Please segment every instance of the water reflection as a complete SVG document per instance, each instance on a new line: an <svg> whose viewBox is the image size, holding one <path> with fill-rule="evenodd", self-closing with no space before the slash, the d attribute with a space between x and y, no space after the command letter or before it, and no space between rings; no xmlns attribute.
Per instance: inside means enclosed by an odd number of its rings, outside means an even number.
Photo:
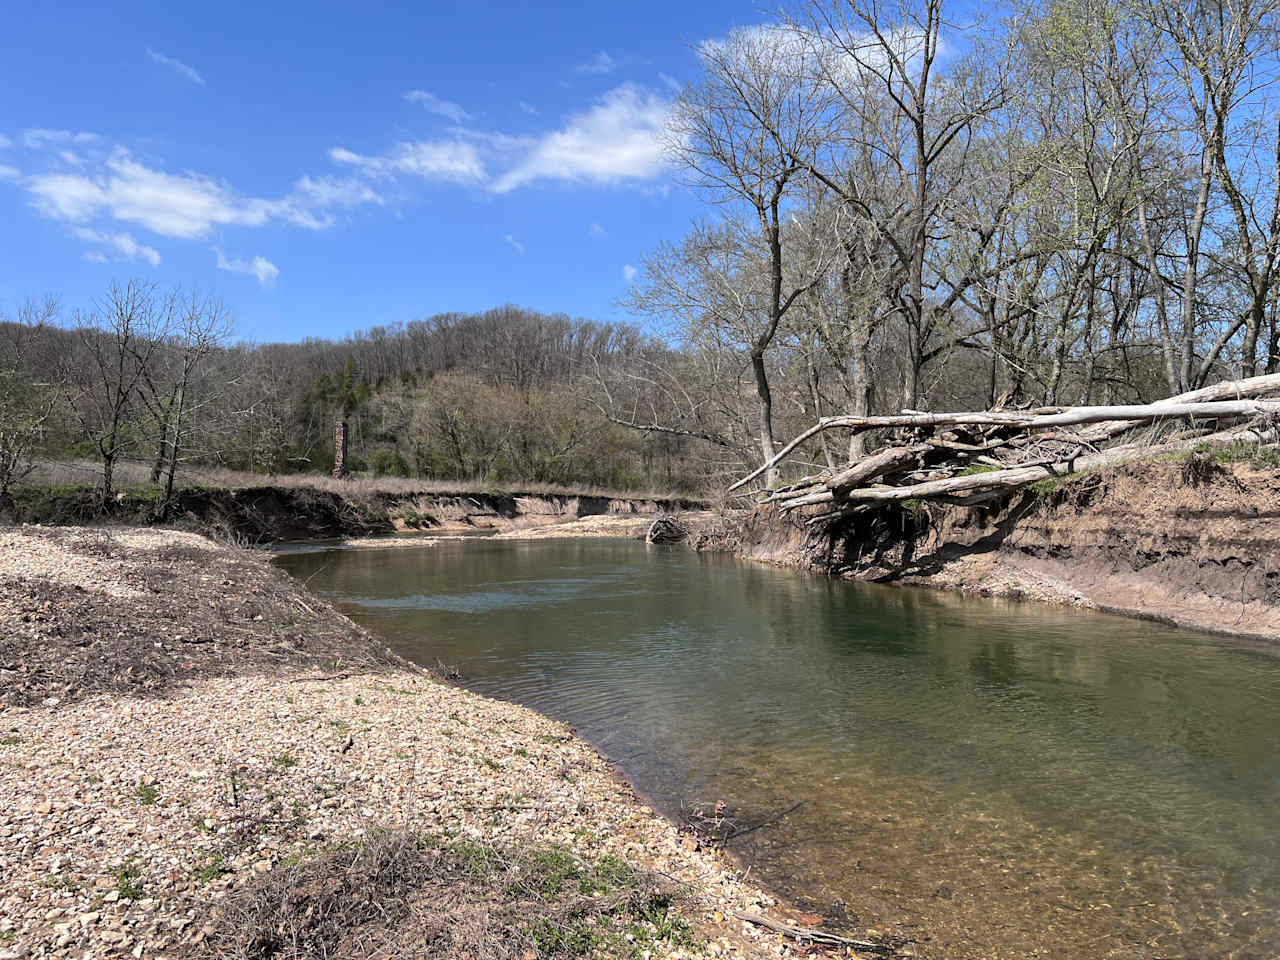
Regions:
<svg viewBox="0 0 1280 960"><path fill-rule="evenodd" d="M473 687L568 720L624 767L636 784L670 812L689 799L721 800L755 815L805 801L800 811L755 836L739 852L769 881L828 910L836 903L864 925L885 923L924 937L922 955L951 957L1102 956L1272 957L1280 951L1275 922L1280 890L1280 661L1265 653L1159 625L1060 609L850 584L709 556L615 541L442 543L430 549L292 555L281 561L413 659L458 663Z"/></svg>

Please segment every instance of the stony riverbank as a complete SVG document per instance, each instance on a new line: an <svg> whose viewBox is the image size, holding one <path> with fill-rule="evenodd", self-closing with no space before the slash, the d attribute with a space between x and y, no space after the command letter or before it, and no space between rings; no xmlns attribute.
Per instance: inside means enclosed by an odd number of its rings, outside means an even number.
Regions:
<svg viewBox="0 0 1280 960"><path fill-rule="evenodd" d="M598 880L580 881L597 901L636 907L639 875L672 889L642 901L644 921L632 918L614 932L630 940L586 940L586 953L645 956L780 955L793 947L732 916L775 906L770 896L744 882L719 854L654 814L620 781L607 762L565 727L518 705L493 701L446 684L382 651L372 637L257 556L172 531L17 528L0 533L0 623L5 637L0 676L0 870L7 876L0 898L0 958L79 957L295 956L280 944L230 950L247 915L263 916L262 899L281 894L304 927L321 902L313 863L348 855L389 831L429 840L454 857L522 849L538 851L531 862L562 864L556 877L626 877L626 895L610 900ZM366 904L358 944L400 942L401 956L469 955L458 948L436 953L405 935L405 924L434 924L436 947L464 928L480 938L506 914L439 908L452 901L440 884L462 882L446 871L435 879L430 905L395 887L392 903ZM545 931L580 914L564 909L514 957L576 955ZM334 942L332 956L361 956L350 938ZM503 942L514 950L525 927L506 924ZM615 915L600 907L590 929L606 931ZM652 905L670 903L670 917Z"/></svg>

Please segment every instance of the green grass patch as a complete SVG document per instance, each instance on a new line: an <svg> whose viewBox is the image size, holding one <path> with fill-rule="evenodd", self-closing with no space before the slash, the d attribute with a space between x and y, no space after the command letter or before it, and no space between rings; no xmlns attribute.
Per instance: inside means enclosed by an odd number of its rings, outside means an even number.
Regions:
<svg viewBox="0 0 1280 960"><path fill-rule="evenodd" d="M139 803L145 806L155 804L159 798L159 793L154 785L147 783L139 783L135 790L135 796Z"/></svg>

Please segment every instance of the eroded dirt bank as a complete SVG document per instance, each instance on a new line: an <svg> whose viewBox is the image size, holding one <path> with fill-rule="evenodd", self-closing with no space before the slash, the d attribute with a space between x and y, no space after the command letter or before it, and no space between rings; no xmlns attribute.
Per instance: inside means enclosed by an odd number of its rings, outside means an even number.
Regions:
<svg viewBox="0 0 1280 960"><path fill-rule="evenodd" d="M0 959L47 957L497 957L778 955L778 940L732 916L774 907L774 901L635 797L597 752L562 725L517 705L493 701L439 681L382 650L376 639L257 555L186 533L148 529L25 528L0 529L0 872Z"/></svg>
<svg viewBox="0 0 1280 960"><path fill-rule="evenodd" d="M800 512L784 517L768 507L740 515L736 523L703 541L706 548L730 548L746 558L800 567L847 578L921 585L1002 597L1030 599L1121 613L1206 630L1280 641L1280 472L1247 464L1191 461L1131 463L1046 490L1031 489L989 506L963 508L932 505L897 506L811 529Z"/></svg>
<svg viewBox="0 0 1280 960"><path fill-rule="evenodd" d="M477 530L514 530L593 517L641 518L700 507L699 502L677 498L615 497L566 493L406 492L369 492L354 485L348 494L308 486L263 486L234 489L193 487L177 490L172 504L162 517L156 490L125 490L104 508L90 487L32 487L15 489L11 512L16 523L67 525L102 522L175 526L254 544L381 535L408 530L472 531Z"/></svg>

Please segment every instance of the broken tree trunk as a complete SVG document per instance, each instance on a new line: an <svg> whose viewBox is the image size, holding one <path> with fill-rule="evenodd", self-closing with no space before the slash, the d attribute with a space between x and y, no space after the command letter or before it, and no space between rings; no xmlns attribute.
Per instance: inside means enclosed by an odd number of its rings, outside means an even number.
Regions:
<svg viewBox="0 0 1280 960"><path fill-rule="evenodd" d="M767 493L762 502L777 503L783 511L829 503L835 507L826 517L878 503L918 499L931 499L967 505L998 497L1039 480L1092 470L1140 455L1158 455L1190 449L1196 444L1246 439L1258 443L1275 443L1274 421L1280 417L1280 399L1265 399L1265 394L1280 392L1280 374L1219 384L1150 404L941 413L904 412L887 416L826 418L785 446L778 456L782 456L822 430L838 427L855 430L887 429L895 432L897 442L840 470L814 476ZM1099 445L1154 423L1177 419L1193 421L1192 429L1180 431L1176 438L1154 443L1139 432L1104 450ZM730 487L735 490L763 472L767 464Z"/></svg>
<svg viewBox="0 0 1280 960"><path fill-rule="evenodd" d="M1079 433L1079 440L1094 443L1108 439L1148 422L1182 416L1222 417L1231 407L1221 407L1222 414L1209 409L1214 401L1240 402L1280 392L1280 374L1270 374L1236 381L1226 381L1149 404L1063 408L1059 407L1017 411L1000 410L953 413L928 413L910 412L885 416L840 416L823 418L783 447L768 461L729 487L730 492L739 489L781 462L803 443L825 430L840 429L861 432L875 429L918 428L962 425L1036 429L1093 423L1098 425L1093 430ZM1241 416L1267 411L1265 403L1262 409L1239 408Z"/></svg>

